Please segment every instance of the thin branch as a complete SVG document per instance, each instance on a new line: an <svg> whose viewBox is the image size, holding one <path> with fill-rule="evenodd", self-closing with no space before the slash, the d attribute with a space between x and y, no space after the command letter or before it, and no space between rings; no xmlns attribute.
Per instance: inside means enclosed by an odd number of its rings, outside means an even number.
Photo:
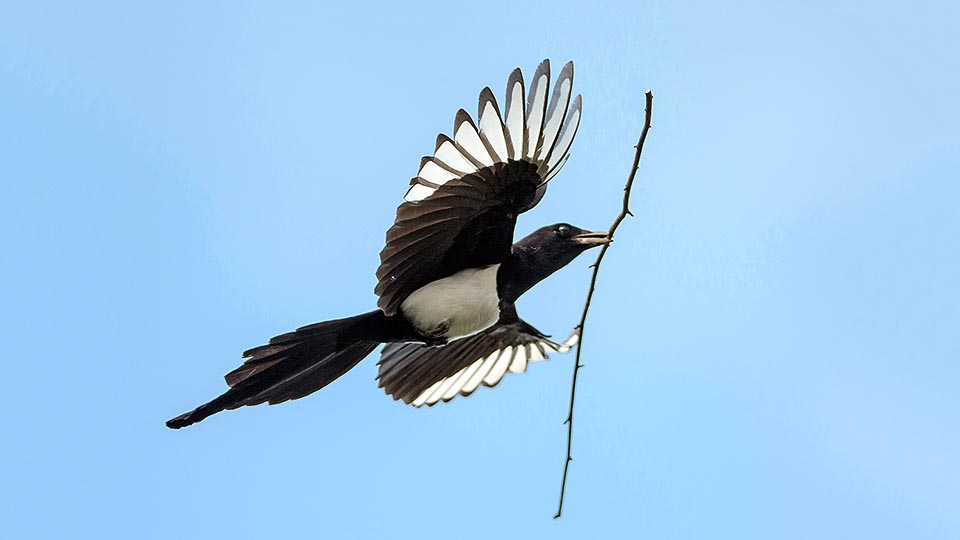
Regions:
<svg viewBox="0 0 960 540"><path fill-rule="evenodd" d="M595 263L591 265L593 271L581 318L577 328L580 332L580 338L577 348L572 378L570 401L568 416L564 422L567 426L567 433L566 458L563 471L558 509L554 519L561 517L564 500L566 483L569 467L572 457L573 416L578 372L583 366L580 361L583 341L583 332L594 292L601 263L611 243L602 246ZM629 209L629 200L633 184L638 170L644 144L651 124L653 97L652 91L648 90L645 93L645 113L644 124L638 142L635 146L636 150L633 164L624 189L622 209L608 231L608 237L612 240L617 229L621 223L628 215L632 217L632 213Z"/></svg>

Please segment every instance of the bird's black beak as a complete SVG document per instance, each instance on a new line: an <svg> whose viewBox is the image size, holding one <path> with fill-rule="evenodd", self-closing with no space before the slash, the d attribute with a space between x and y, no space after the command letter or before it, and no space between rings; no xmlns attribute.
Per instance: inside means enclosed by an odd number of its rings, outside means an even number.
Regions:
<svg viewBox="0 0 960 540"><path fill-rule="evenodd" d="M605 231L599 231L597 232L584 232L577 235L572 238L574 242L588 248L611 243L611 240Z"/></svg>

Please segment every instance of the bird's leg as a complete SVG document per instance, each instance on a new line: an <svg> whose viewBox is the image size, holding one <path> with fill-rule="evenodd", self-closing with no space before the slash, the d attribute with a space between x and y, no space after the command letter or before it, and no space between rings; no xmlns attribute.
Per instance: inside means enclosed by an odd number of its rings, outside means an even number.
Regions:
<svg viewBox="0 0 960 540"><path fill-rule="evenodd" d="M427 332L421 332L425 346L439 346L446 345L448 342L446 335L449 330L450 324L449 320L445 320Z"/></svg>

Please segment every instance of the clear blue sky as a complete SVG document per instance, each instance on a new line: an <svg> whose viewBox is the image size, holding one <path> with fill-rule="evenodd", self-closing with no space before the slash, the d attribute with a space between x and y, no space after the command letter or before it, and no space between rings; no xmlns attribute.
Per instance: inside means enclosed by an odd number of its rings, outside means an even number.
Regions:
<svg viewBox="0 0 960 540"><path fill-rule="evenodd" d="M0 10L0 217L4 415L0 520L7 538L778 538L960 538L960 345L960 211L960 74L957 3L830 3L629 2L607 7L576 2L304 5L177 3L145 8L127 3L6 3ZM242 350L299 325L373 309L378 251L411 176L460 106L472 110L483 85L501 92L514 66L530 71L544 58L575 61L585 114L571 160L541 205L520 220L518 234L558 220L605 229L615 216L642 116L642 90L655 90L655 116L629 219L606 260L587 332L566 516L553 522L566 436L563 428L572 356L559 357L467 398L423 411L396 404L375 386L375 357L316 395L293 403L228 412L179 433L165 429L164 420L220 393ZM521 315L544 331L564 337L578 318L589 275L585 256L521 299Z"/></svg>

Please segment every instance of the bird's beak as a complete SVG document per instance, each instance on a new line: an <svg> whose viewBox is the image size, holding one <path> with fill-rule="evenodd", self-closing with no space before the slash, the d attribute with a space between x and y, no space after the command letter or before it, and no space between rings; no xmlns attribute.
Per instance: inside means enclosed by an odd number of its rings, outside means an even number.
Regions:
<svg viewBox="0 0 960 540"><path fill-rule="evenodd" d="M573 237L573 241L588 248L606 244L610 244L611 240L605 231L599 231L597 232L585 232Z"/></svg>

